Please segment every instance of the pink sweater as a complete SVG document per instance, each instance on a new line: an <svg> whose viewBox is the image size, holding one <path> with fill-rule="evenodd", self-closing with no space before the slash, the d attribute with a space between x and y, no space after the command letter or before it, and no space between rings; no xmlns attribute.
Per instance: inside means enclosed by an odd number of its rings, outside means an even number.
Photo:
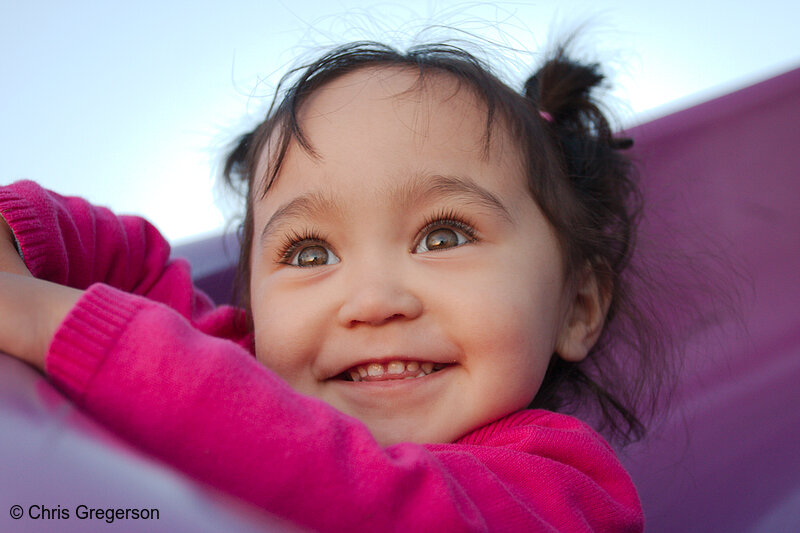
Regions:
<svg viewBox="0 0 800 533"><path fill-rule="evenodd" d="M642 531L643 515L635 487L608 444L586 424L569 416L541 410L518 411L470 433L450 444L379 446L362 423L313 398L300 395L252 357L248 334L234 326L242 311L227 306L217 307L192 285L188 263L169 259L170 247L154 227L141 218L121 216L77 198L62 197L27 181L0 188L0 211L14 231L29 269L37 277L87 290L56 332L46 359L46 369L53 382L86 411L138 447L198 479L299 524L323 531Z"/></svg>

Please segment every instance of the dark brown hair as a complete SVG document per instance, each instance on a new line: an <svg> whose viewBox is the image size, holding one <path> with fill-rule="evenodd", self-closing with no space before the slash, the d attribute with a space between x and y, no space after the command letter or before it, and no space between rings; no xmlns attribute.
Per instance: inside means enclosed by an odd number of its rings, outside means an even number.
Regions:
<svg viewBox="0 0 800 533"><path fill-rule="evenodd" d="M531 406L561 411L592 410L601 429L625 443L641 438L645 431L644 421L654 412L664 376L668 375L667 341L650 314L630 296L630 277L636 274L629 268L642 204L629 159L620 151L633 143L630 139L615 139L608 121L591 95L604 79L597 64L583 65L569 58L564 47L557 48L518 93L498 79L487 65L461 48L441 44L416 47L404 53L379 43L359 42L336 48L310 64L294 70L282 79L265 120L254 130L240 137L226 159L223 176L226 183L246 196L246 208L240 234L241 246L237 288L239 302L249 311L250 256L254 230L252 208L254 195L264 196L278 174L290 143L294 141L311 154L315 153L298 120L298 112L306 98L319 87L344 74L365 67L398 67L418 69L420 83L427 74L449 74L484 100L487 110L485 135L487 150L492 128L498 117L518 142L523 156L531 195L554 228L563 253L567 283L576 283L588 264L595 273L602 291L611 299L604 332L585 360L574 364L553 354L545 378ZM256 176L256 169L266 147L271 155L266 176Z"/></svg>

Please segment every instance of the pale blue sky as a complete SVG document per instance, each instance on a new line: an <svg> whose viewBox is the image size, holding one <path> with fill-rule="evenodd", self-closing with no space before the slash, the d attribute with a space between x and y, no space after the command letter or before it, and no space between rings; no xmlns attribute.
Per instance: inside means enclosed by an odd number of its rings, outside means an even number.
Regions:
<svg viewBox="0 0 800 533"><path fill-rule="evenodd" d="M172 240L181 243L220 230L230 208L213 187L223 146L261 117L276 79L301 56L309 57L323 46L366 38L406 47L427 24L446 24L532 53L513 55L505 67L514 80L514 69L535 62L538 50L580 22L591 21L583 41L595 58L609 64L619 89L613 93L614 109L623 124L632 124L679 109L800 66L800 2L768 0L759 2L707 1L639 2L619 0L476 3L408 0L396 2L232 0L226 1L0 1L0 147L0 184L28 177L65 194L79 195L119 211L146 215ZM417 40L436 40L451 35L432 31Z"/></svg>

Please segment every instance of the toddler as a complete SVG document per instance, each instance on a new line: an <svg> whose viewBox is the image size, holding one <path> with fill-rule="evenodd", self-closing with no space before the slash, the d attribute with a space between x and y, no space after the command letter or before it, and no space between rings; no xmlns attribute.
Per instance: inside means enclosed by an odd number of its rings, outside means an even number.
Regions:
<svg viewBox="0 0 800 533"><path fill-rule="evenodd" d="M597 66L578 65L558 50L517 94L468 53L448 46L419 47L404 54L371 42L337 48L306 68L255 130L243 136L227 158L224 177L247 192L240 265L242 308L216 306L193 287L187 262L169 259L169 245L149 223L48 191L27 180L0 189L3 238L0 242L0 349L45 371L54 384L90 414L139 447L199 479L300 525L324 531L641 531L644 521L636 490L608 444L584 422L554 411L585 390L594 395L613 428L624 419L629 436L642 430L635 412L584 369L606 344L606 325L625 308L622 273L632 252L638 197L621 150L630 142L615 139L589 93L602 79Z"/></svg>

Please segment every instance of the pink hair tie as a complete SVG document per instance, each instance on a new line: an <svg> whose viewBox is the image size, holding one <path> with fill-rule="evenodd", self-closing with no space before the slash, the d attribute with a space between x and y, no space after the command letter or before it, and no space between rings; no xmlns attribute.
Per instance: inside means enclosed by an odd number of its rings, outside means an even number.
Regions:
<svg viewBox="0 0 800 533"><path fill-rule="evenodd" d="M539 113L542 118L549 123L553 123L553 118L551 114L545 111L541 110L540 109Z"/></svg>

